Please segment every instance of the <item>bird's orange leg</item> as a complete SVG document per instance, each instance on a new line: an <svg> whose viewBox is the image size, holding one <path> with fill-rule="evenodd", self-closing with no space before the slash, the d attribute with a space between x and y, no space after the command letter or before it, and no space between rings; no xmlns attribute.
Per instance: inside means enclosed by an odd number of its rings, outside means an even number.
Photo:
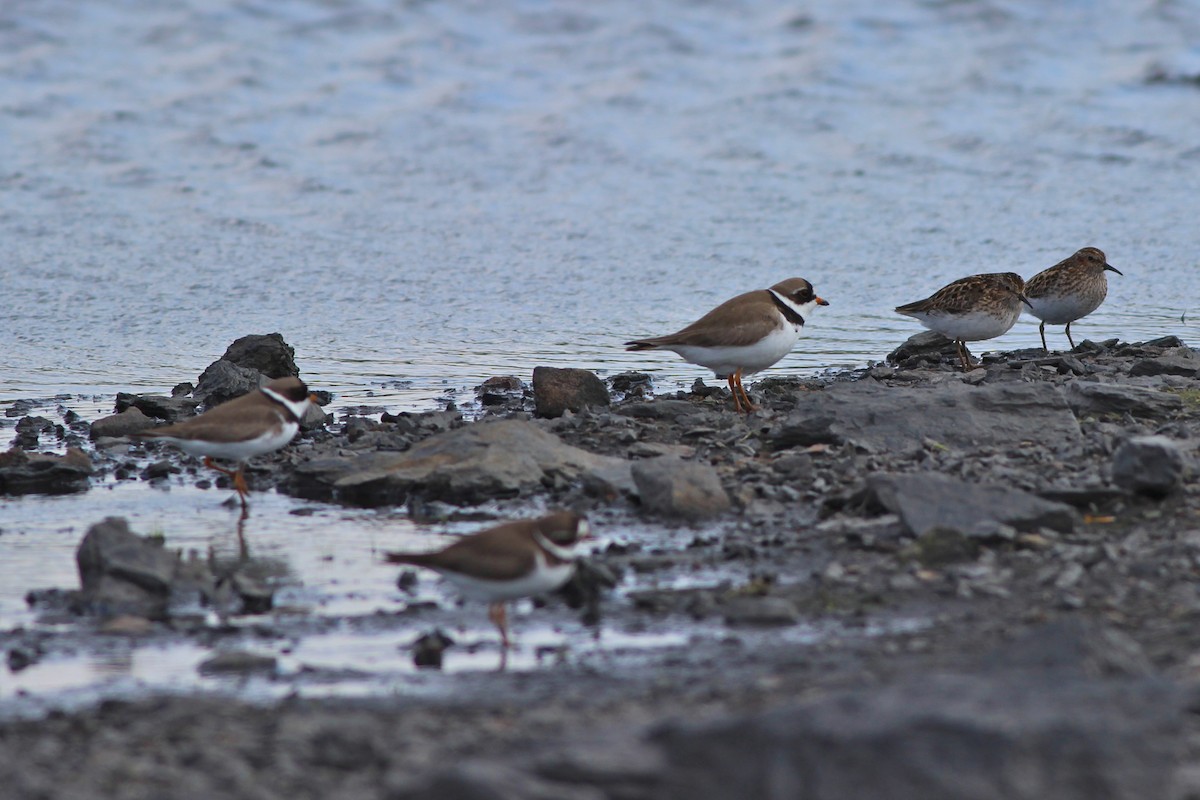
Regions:
<svg viewBox="0 0 1200 800"><path fill-rule="evenodd" d="M219 466L212 461L211 457L205 456L203 462L205 466L232 478L235 490L238 494L244 509L248 506L247 497L249 491L244 476L244 463L239 464L238 469L234 470L227 469Z"/></svg>
<svg viewBox="0 0 1200 800"><path fill-rule="evenodd" d="M490 604L488 615L490 621L496 626L500 633L501 641L501 658L499 669L502 671L506 669L508 652L511 644L508 634L506 605L502 602Z"/></svg>
<svg viewBox="0 0 1200 800"><path fill-rule="evenodd" d="M746 413L750 413L758 409L749 396L744 386L742 379L742 371L740 368L736 373L736 384L743 400L742 409Z"/></svg>
<svg viewBox="0 0 1200 800"><path fill-rule="evenodd" d="M742 410L742 398L738 397L738 373L732 372L725 377L726 383L730 384L730 393L733 397L733 410L738 411Z"/></svg>

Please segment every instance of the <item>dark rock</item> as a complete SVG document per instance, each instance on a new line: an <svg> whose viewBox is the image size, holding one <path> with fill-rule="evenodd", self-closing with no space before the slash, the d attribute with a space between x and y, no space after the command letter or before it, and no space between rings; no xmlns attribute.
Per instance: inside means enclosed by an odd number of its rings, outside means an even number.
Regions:
<svg viewBox="0 0 1200 800"><path fill-rule="evenodd" d="M256 371L272 379L287 377L298 377L300 373L294 359L294 349L285 342L281 334L272 333L264 335L248 335L235 340L223 354L222 359L240 367Z"/></svg>
<svg viewBox="0 0 1200 800"><path fill-rule="evenodd" d="M1152 389L1123 385L1095 383L1075 381L1070 384L1066 396L1072 410L1079 416L1091 414L1129 414L1139 417L1161 418L1182 409L1182 399L1177 395Z"/></svg>
<svg viewBox="0 0 1200 800"><path fill-rule="evenodd" d="M375 506L404 503L411 492L427 499L463 504L499 497L511 497L560 481L597 480L621 491L633 491L629 462L622 459L596 455L563 443L559 438L524 420L489 420L431 436L403 452L369 452L358 456L320 459L298 465L283 488L290 493L311 499L336 500L356 505Z"/></svg>
<svg viewBox="0 0 1200 800"><path fill-rule="evenodd" d="M277 670L277 661L275 657L256 654L244 651L224 651L202 662L197 669L201 675L209 676L227 674L274 674Z"/></svg>
<svg viewBox="0 0 1200 800"><path fill-rule="evenodd" d="M1046 500L1027 492L998 485L973 484L936 473L926 472L900 475L879 473L869 476L867 483L868 491L882 507L897 515L912 534L919 536L933 528L950 528L971 536L990 538L994 533L998 523L1026 532L1045 527L1064 532L1072 531L1077 515L1070 506Z"/></svg>
<svg viewBox="0 0 1200 800"><path fill-rule="evenodd" d="M262 581L244 572L238 571L230 579L230 585L241 601L240 613L249 615L264 614L272 611L273 605L274 589Z"/></svg>
<svg viewBox="0 0 1200 800"><path fill-rule="evenodd" d="M976 560L981 550L979 541L954 528L932 527L920 534L914 545L916 558L921 565L931 568L938 568L954 563Z"/></svg>
<svg viewBox="0 0 1200 800"><path fill-rule="evenodd" d="M887 355L886 360L889 364L904 364L913 359L926 356L932 356L935 360L939 360L943 357L950 357L957 358L957 351L952 340L937 332L928 330L912 335L902 344Z"/></svg>
<svg viewBox="0 0 1200 800"><path fill-rule="evenodd" d="M141 473L142 480L150 481L167 477L171 474L180 472L180 469L168 461L158 461L147 466Z"/></svg>
<svg viewBox="0 0 1200 800"><path fill-rule="evenodd" d="M433 631L422 635L411 645L414 666L420 668L442 669L444 652L456 642L439 628Z"/></svg>
<svg viewBox="0 0 1200 800"><path fill-rule="evenodd" d="M267 381L262 373L256 370L239 366L225 359L221 359L209 365L199 377L193 397L208 409L254 390Z"/></svg>
<svg viewBox="0 0 1200 800"><path fill-rule="evenodd" d="M185 381L175 385L171 391L171 397L184 397L192 394L195 388L194 384Z"/></svg>
<svg viewBox="0 0 1200 800"><path fill-rule="evenodd" d="M619 734L598 745L591 741L555 749L540 748L534 770L541 777L564 784L593 786L604 790L609 798L630 800L663 796L659 790L664 764L660 753L654 748L649 748L636 738Z"/></svg>
<svg viewBox="0 0 1200 800"><path fill-rule="evenodd" d="M1019 669L1043 672L1068 673L1095 678L1122 677L1148 677L1154 674L1154 668L1150 660L1137 642L1125 633L1085 620L1070 618L1041 625L1022 633L1017 639L998 648L982 657L981 664L987 670L1006 671Z"/></svg>
<svg viewBox="0 0 1200 800"><path fill-rule="evenodd" d="M1081 430L1060 388L1048 383L1007 383L974 387L956 382L932 387L890 387L873 382L835 383L825 390L803 393L798 397L795 411L770 431L767 439L774 450L823 443L850 443L869 452L907 452L926 439L947 447L971 450L984 447L1013 445L1034 436L1062 448L1082 444Z"/></svg>
<svg viewBox="0 0 1200 800"><path fill-rule="evenodd" d="M582 609L582 622L587 625L597 625L601 618L600 607L602 598L607 591L613 589L618 583L618 577L607 565L588 559L580 559L576 565L576 569L570 580L556 591L571 609Z"/></svg>
<svg viewBox="0 0 1200 800"><path fill-rule="evenodd" d="M625 399L640 398L646 398L652 391L652 380L649 374L641 372L625 372L612 376L609 380L610 390Z"/></svg>
<svg viewBox="0 0 1200 800"><path fill-rule="evenodd" d="M569 368L564 369L538 366L533 370L533 391L537 417L557 418L567 411L577 412L588 406L607 406L611 403L608 389L596 375L588 370Z"/></svg>
<svg viewBox="0 0 1200 800"><path fill-rule="evenodd" d="M153 619L165 619L171 586L179 561L178 555L163 548L160 542L138 536L132 532L123 518L109 517L89 529L77 550L76 557L82 588L81 600L88 611L103 616L113 616L125 614Z"/></svg>
<svg viewBox="0 0 1200 800"><path fill-rule="evenodd" d="M1024 672L1011 676L938 676L910 678L884 688L842 692L791 708L695 726L678 725L664 729L657 737L666 754L668 787L661 796L702 800L750 797L766 800L871 798L875 800L1096 800L1135 800L1169 796L1173 771L1182 753L1182 692L1165 682L1150 680L1043 680Z"/></svg>
<svg viewBox="0 0 1200 800"><path fill-rule="evenodd" d="M1160 435L1132 437L1121 444L1113 455L1112 476L1117 485L1128 490L1154 497L1164 497L1173 491L1181 484L1186 466L1184 451L1173 440Z"/></svg>
<svg viewBox="0 0 1200 800"><path fill-rule="evenodd" d="M634 462L632 474L644 511L670 518L698 520L722 514L730 508L730 500L715 470L711 465L666 456Z"/></svg>
<svg viewBox="0 0 1200 800"><path fill-rule="evenodd" d="M1189 377L1194 377L1200 369L1200 359L1179 354L1173 354L1142 360L1134 363L1130 369L1129 375L1135 377L1140 376L1175 375Z"/></svg>
<svg viewBox="0 0 1200 800"><path fill-rule="evenodd" d="M684 416L697 413L698 409L696 405L685 400L669 399L658 399L652 401L631 403L620 406L616 410L617 414L643 419L660 419L670 421L674 421Z"/></svg>
<svg viewBox="0 0 1200 800"><path fill-rule="evenodd" d="M83 451L72 447L64 455L34 454L15 449L0 454L0 495L49 494L67 494L86 491L90 488L90 477L93 471L92 461Z"/></svg>
<svg viewBox="0 0 1200 800"><path fill-rule="evenodd" d="M199 402L195 399L183 397L169 397L148 394L144 395L125 393L118 393L116 397L115 409L118 413L126 411L130 407L136 408L148 417L173 422L195 415Z"/></svg>
<svg viewBox="0 0 1200 800"><path fill-rule="evenodd" d="M389 795L394 800L606 800L607 795L599 788L545 781L506 764L487 761L464 761Z"/></svg>
<svg viewBox="0 0 1200 800"><path fill-rule="evenodd" d="M25 416L18 421L15 427L16 435L12 445L24 449L36 449L39 445L41 435L46 434L56 435L60 438L66 433L61 425L57 425L50 420L39 416Z"/></svg>
<svg viewBox="0 0 1200 800"><path fill-rule="evenodd" d="M524 399L524 384L520 379L514 376L496 376L486 380L476 388L476 394L483 406L503 406L518 403Z"/></svg>
<svg viewBox="0 0 1200 800"><path fill-rule="evenodd" d="M767 627L789 626L798 623L801 614L795 604L785 598L765 596L738 596L726 600L720 608L726 624L732 626Z"/></svg>
<svg viewBox="0 0 1200 800"><path fill-rule="evenodd" d="M8 650L6 657L6 664L10 672L17 673L36 663L41 658L42 654L37 648L28 646L19 645L15 645Z"/></svg>
<svg viewBox="0 0 1200 800"><path fill-rule="evenodd" d="M92 423L89 434L92 440L104 437L122 437L149 429L155 426L156 422L136 407L130 407L120 413L101 418Z"/></svg>

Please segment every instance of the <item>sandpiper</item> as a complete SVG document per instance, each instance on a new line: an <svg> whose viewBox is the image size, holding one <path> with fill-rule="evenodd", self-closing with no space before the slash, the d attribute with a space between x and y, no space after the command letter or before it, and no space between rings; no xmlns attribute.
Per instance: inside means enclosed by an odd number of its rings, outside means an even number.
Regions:
<svg viewBox="0 0 1200 800"><path fill-rule="evenodd" d="M1041 320L1039 330L1044 350L1048 353L1044 329L1046 324L1066 324L1065 331L1072 349L1075 347L1070 330L1071 323L1089 314L1101 305L1107 294L1107 279L1104 273L1109 270L1123 276L1119 270L1107 263L1105 253L1094 247L1084 247L1066 259L1036 275L1026 283L1026 293L1032 314Z"/></svg>
<svg viewBox="0 0 1200 800"><path fill-rule="evenodd" d="M895 312L915 318L924 326L954 340L964 372L972 368L966 342L990 339L1001 335L1011 329L1020 315L1022 303L1029 304L1024 292L1024 282L1020 276L1011 272L973 275L954 281L925 299L897 307Z"/></svg>

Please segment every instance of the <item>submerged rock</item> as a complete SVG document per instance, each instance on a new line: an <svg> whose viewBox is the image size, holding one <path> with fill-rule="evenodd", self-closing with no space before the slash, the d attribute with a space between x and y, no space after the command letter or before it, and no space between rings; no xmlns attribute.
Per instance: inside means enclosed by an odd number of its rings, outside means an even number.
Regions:
<svg viewBox="0 0 1200 800"><path fill-rule="evenodd" d="M533 424L522 420L488 420L429 437L403 452L370 452L355 456L319 459L298 466L284 490L309 499L335 500L368 507L403 504L412 493L425 499L467 504L498 497L511 497L543 487L585 479L628 492L633 488L629 462L619 458L597 455L569 445Z"/></svg>
<svg viewBox="0 0 1200 800"><path fill-rule="evenodd" d="M81 601L88 612L107 617L129 615L153 619L165 619L172 581L179 563L178 554L165 550L160 542L133 534L124 518L110 517L91 527L77 549L76 558L82 588Z"/></svg>
<svg viewBox="0 0 1200 800"><path fill-rule="evenodd" d="M631 475L636 484L643 508L646 512L666 517L695 521L716 516L730 510L730 500L714 468L710 465L669 456L663 456L634 462Z"/></svg>
<svg viewBox="0 0 1200 800"><path fill-rule="evenodd" d="M166 549L160 539L140 536L131 531L125 518L110 517L90 527L77 549L76 558L81 584L78 605L83 612L107 618L129 616L162 621L178 611L190 613L195 607L206 606L249 614L267 612L272 606L272 590L238 571L218 581L207 561L194 558L183 560L178 552ZM239 604L240 608L228 608L230 600Z"/></svg>
<svg viewBox="0 0 1200 800"><path fill-rule="evenodd" d="M533 370L533 390L537 417L558 418L566 411L577 412L588 406L608 406L611 401L607 387L595 374L587 370L571 368L565 369L539 366Z"/></svg>
<svg viewBox="0 0 1200 800"><path fill-rule="evenodd" d="M82 451L76 448L69 448L64 455L28 453L17 448L0 454L0 495L49 494L67 494L86 491L90 488L90 477L94 471L91 459Z"/></svg>
<svg viewBox="0 0 1200 800"><path fill-rule="evenodd" d="M1118 446L1113 458L1112 473L1114 482L1125 489L1154 497L1164 497L1176 489L1182 482L1186 466L1185 453L1175 442L1165 436L1134 436Z"/></svg>

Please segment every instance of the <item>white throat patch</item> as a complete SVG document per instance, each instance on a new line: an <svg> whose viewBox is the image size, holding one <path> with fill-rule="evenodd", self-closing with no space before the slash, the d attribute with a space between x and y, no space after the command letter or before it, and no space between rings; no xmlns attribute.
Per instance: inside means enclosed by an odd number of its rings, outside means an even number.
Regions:
<svg viewBox="0 0 1200 800"><path fill-rule="evenodd" d="M535 531L533 534L535 541L547 552L551 554L561 561L572 562L576 556L573 548L565 548L556 544L551 541L540 532Z"/></svg>
<svg viewBox="0 0 1200 800"><path fill-rule="evenodd" d="M307 396L302 401L296 402L288 400L273 390L262 386L261 391L268 396L288 409L295 417L297 421L302 421L311 403Z"/></svg>

